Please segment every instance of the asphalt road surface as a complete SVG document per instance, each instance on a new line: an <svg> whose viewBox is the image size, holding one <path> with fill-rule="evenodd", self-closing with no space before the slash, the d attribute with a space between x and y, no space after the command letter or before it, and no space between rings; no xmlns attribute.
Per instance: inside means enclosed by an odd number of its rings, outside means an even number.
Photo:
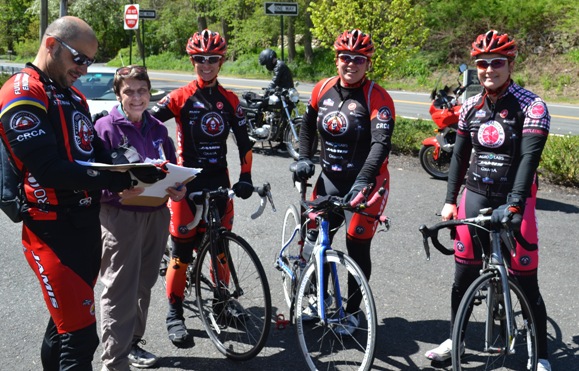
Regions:
<svg viewBox="0 0 579 371"><path fill-rule="evenodd" d="M424 352L447 338L453 260L434 251L431 261L426 261L418 225L437 223L445 192L445 183L429 178L414 158L392 156L390 164L391 181L390 195L386 211L393 221L390 232L377 234L373 244L373 274L370 281L375 297L379 322L374 370L451 370L450 363L433 364L423 356ZM579 254L579 191L552 187L544 184L539 191L538 212L541 242L540 282L549 317L549 344L553 370L578 370L579 336ZM41 371L40 348L48 318L38 282L27 264L21 251L20 224L13 224L1 213L0 218L0 260L3 264L0 276L0 369L10 371ZM159 280L153 290L145 348L160 357L158 370L305 370L293 326L280 330L273 327L266 346L256 359L242 363L231 362L219 353L205 334L200 320L189 311L186 322L194 339L194 346L187 348L175 348L167 337L164 323L167 306L162 284ZM234 230L246 238L258 253L267 272L272 295L273 313L290 316L284 303L279 272L273 268L274 255L278 252L283 213L287 205L298 200L298 193L292 186L287 168L291 161L290 157L255 148L253 178L255 184L267 181L271 182L277 213L268 208L259 220L251 220L250 215L257 207L258 199L236 200L236 217ZM230 141L230 166L233 180L237 179L239 168L235 145ZM95 371L101 369L100 346L93 362ZM344 248L343 230L337 236L335 248ZM96 284L97 298L102 285Z"/></svg>

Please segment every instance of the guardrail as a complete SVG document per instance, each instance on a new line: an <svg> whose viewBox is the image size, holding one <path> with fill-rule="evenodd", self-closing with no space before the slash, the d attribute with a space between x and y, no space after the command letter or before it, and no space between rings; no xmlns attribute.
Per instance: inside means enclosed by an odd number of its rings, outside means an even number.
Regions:
<svg viewBox="0 0 579 371"><path fill-rule="evenodd" d="M21 67L0 65L0 74L9 74L11 75L21 70L23 68Z"/></svg>

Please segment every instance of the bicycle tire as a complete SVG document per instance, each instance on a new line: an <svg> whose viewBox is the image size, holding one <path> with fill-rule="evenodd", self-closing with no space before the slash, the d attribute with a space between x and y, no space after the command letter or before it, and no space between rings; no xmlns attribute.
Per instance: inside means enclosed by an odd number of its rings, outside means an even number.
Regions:
<svg viewBox="0 0 579 371"><path fill-rule="evenodd" d="M317 286L315 282L315 266L314 261L310 261L305 268L299 281L295 309L297 334L299 345L306 362L311 370L324 369L349 370L370 370L373 364L376 339L377 316L374 299L369 285L362 271L352 258L341 252L332 250L326 252L324 263L335 264L338 280L334 282L333 275L329 274L328 285L328 293L333 299L326 308L327 320L325 324L318 319L311 320L307 318L304 312L307 308L317 304ZM339 335L335 330L341 326L339 319L347 301L347 279L349 273L359 284L362 300L358 314L359 325L352 336ZM342 308L337 308L336 287L340 288L343 304Z"/></svg>
<svg viewBox="0 0 579 371"><path fill-rule="evenodd" d="M300 213L295 205L290 205L286 210L284 217L281 241L282 249L291 239L291 242L283 252L281 257L284 264L291 269L296 279L292 281L292 277L284 270L281 270L282 281L285 301L290 310L293 296L294 297L298 279L301 271L306 264L301 257L301 230ZM297 227L297 233L294 233Z"/></svg>
<svg viewBox="0 0 579 371"><path fill-rule="evenodd" d="M514 354L508 354L504 351L496 352L485 351L485 325L487 321L487 315L493 316L492 333L489 337L489 346L504 349L506 345L504 327L506 323L502 295L502 288L495 272L488 272L477 278L466 291L458 310L453 330L453 344L466 344L466 348L463 353L460 346L453 346L452 355L453 371L466 370L528 370L535 371L537 367L537 342L534 317L529 303L518 283L509 276L508 281L511 294L513 322L515 326L514 333L515 339ZM494 300L491 295L495 295Z"/></svg>
<svg viewBox="0 0 579 371"><path fill-rule="evenodd" d="M211 267L211 257L209 243L205 243L198 257L195 288L199 313L206 331L211 340L220 352L228 358L238 361L248 360L256 356L264 346L270 331L272 312L269 286L265 272L257 255L248 243L241 237L231 232L220 229L218 237L221 251L226 251L226 258L217 260L219 273L228 272L226 278L220 277L222 292L228 296L224 301L216 299L216 286L213 281L213 271ZM237 278L242 292L236 292L236 287L234 282ZM226 261L229 269L223 268ZM235 278L233 272L232 265L235 269Z"/></svg>

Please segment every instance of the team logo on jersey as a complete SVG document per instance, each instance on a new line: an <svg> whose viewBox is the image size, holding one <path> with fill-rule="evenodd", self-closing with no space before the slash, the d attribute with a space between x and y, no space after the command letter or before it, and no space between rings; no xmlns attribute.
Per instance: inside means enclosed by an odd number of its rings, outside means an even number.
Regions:
<svg viewBox="0 0 579 371"><path fill-rule="evenodd" d="M383 107L378 110L377 118L381 121L387 121L391 120L392 116L390 109L387 107Z"/></svg>
<svg viewBox="0 0 579 371"><path fill-rule="evenodd" d="M335 105L333 104L335 104L333 100L329 98L328 98L326 99L322 102L323 107L324 106L326 106L331 107Z"/></svg>
<svg viewBox="0 0 579 371"><path fill-rule="evenodd" d="M348 109L351 111L354 111L356 109L357 105L355 102L353 102L348 105Z"/></svg>
<svg viewBox="0 0 579 371"><path fill-rule="evenodd" d="M357 226L355 229L355 233L359 235L360 235L364 234L365 230L365 228L361 226Z"/></svg>
<svg viewBox="0 0 579 371"><path fill-rule="evenodd" d="M94 130L91 121L83 114L77 111L73 112L72 122L74 135L74 139L77 147L81 152L87 154L91 154L93 149L92 144L94 137Z"/></svg>
<svg viewBox="0 0 579 371"><path fill-rule="evenodd" d="M223 109L224 106L222 102L218 102L217 101L216 106L219 110Z"/></svg>
<svg viewBox="0 0 579 371"><path fill-rule="evenodd" d="M534 119L540 119L546 116L547 110L545 105L543 102L539 101L540 102L534 102L531 106L529 110L529 117L530 117Z"/></svg>
<svg viewBox="0 0 579 371"><path fill-rule="evenodd" d="M204 133L210 136L215 136L219 135L224 132L225 125L221 116L213 112L211 112L202 117L201 122L201 128Z"/></svg>
<svg viewBox="0 0 579 371"><path fill-rule="evenodd" d="M525 255L524 255L519 258L520 265L521 264L523 266L528 266L531 262L532 259L529 256Z"/></svg>
<svg viewBox="0 0 579 371"><path fill-rule="evenodd" d="M456 241L456 249L461 252L462 252L466 249L465 248L464 244L460 241Z"/></svg>
<svg viewBox="0 0 579 371"><path fill-rule="evenodd" d="M479 118L487 116L486 115L486 111L482 110L478 110L475 114L475 117Z"/></svg>
<svg viewBox="0 0 579 371"><path fill-rule="evenodd" d="M14 131L21 132L30 131L38 127L40 123L40 119L35 115L27 111L23 111L16 114L11 118L10 126Z"/></svg>
<svg viewBox="0 0 579 371"><path fill-rule="evenodd" d="M157 106L161 107L165 107L169 105L170 101L170 95L166 95L166 96L162 98L162 99L157 102Z"/></svg>
<svg viewBox="0 0 579 371"><path fill-rule="evenodd" d="M504 109L505 110L502 110L499 114L500 117L504 119L505 118L508 116L508 110Z"/></svg>
<svg viewBox="0 0 579 371"><path fill-rule="evenodd" d="M347 129L348 125L347 117L343 113L338 111L333 111L335 112L331 112L324 117L322 124L323 128L329 133L333 135L341 135L345 133Z"/></svg>
<svg viewBox="0 0 579 371"><path fill-rule="evenodd" d="M205 105L202 102L196 101L193 104L193 108L198 109L205 109Z"/></svg>
<svg viewBox="0 0 579 371"><path fill-rule="evenodd" d="M244 118L245 114L245 113L241 104L239 104L236 109L235 115L239 118ZM241 123L240 126L242 126Z"/></svg>
<svg viewBox="0 0 579 371"><path fill-rule="evenodd" d="M494 121L490 121L481 125L478 131L478 140L481 145L491 148L495 148L500 147L504 143L505 139L505 133L503 128L498 122Z"/></svg>

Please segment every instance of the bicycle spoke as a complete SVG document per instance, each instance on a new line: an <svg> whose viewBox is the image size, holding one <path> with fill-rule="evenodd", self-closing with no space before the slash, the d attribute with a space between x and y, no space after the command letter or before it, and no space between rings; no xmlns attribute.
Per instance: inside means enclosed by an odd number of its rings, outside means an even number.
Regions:
<svg viewBox="0 0 579 371"><path fill-rule="evenodd" d="M317 309L318 302L315 281L315 268L313 264L308 264L304 271L302 279L299 284L296 302L296 320L299 343L310 369L363 370L367 370L371 368L374 356L376 324L376 315L374 303L370 289L361 271L351 258L339 252L333 251L328 251L325 263L335 263L337 276L328 276L327 292L324 298L326 309L324 319L317 318ZM355 314L359 321L355 331L351 336L341 333L347 326L345 309L349 300L352 300L352 292L348 297L347 286L348 274L353 275L359 285L359 292L362 297L360 308ZM343 308L335 306L341 296ZM335 291L336 287L340 287L340 292ZM324 265L329 268L328 264Z"/></svg>
<svg viewBox="0 0 579 371"><path fill-rule="evenodd" d="M222 251L226 252L225 256L219 255L217 273L211 266L211 255L206 247L198 256L200 264L198 268L199 277L196 288L197 302L205 328L211 339L220 351L228 357L237 360L245 360L255 357L263 347L268 336L271 320L271 301L268 282L258 257L244 240L230 232L223 232L220 236ZM237 275L234 280L233 274Z"/></svg>
<svg viewBox="0 0 579 371"><path fill-rule="evenodd" d="M525 370L530 365L530 369L534 370L537 362L537 351L536 336L534 328L534 320L530 311L530 307L520 288L513 281L509 280L510 291L512 300L513 332L512 346L515 353L508 354L509 342L506 338L506 328L507 324L505 308L502 293L492 273L479 277L470 287L461 303L457 316L453 336L453 344L465 342L465 352L461 355L458 347L453 350L453 366L453 370ZM461 338L459 328L465 328ZM486 318L492 318L489 323ZM471 312L469 317L469 307Z"/></svg>

